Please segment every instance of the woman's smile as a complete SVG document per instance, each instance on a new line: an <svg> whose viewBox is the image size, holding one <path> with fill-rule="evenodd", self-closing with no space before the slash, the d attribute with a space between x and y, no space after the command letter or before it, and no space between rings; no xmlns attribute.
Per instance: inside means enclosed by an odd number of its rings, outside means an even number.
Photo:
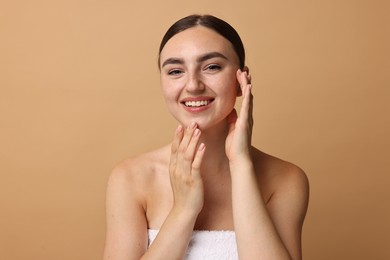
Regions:
<svg viewBox="0 0 390 260"><path fill-rule="evenodd" d="M196 113L204 111L208 109L213 101L214 101L214 98L205 96L201 96L197 97L189 97L185 98L180 102L183 106L185 110L192 113Z"/></svg>

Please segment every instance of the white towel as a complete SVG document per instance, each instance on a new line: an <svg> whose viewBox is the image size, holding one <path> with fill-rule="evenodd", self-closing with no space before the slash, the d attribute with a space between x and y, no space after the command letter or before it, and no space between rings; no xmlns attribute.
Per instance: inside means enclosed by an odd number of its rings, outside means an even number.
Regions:
<svg viewBox="0 0 390 260"><path fill-rule="evenodd" d="M186 253L185 260L214 260L218 259L225 260L237 260L238 258L236 242L235 235L234 231L193 231L193 233ZM156 237L159 231L157 230L148 229L149 246L153 242Z"/></svg>

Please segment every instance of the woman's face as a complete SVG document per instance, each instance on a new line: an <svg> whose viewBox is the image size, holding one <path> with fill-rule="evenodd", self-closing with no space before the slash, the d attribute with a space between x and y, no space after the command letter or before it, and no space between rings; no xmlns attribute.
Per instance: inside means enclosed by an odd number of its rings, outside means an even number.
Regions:
<svg viewBox="0 0 390 260"><path fill-rule="evenodd" d="M229 41L214 31L202 26L197 26L181 32L172 37L166 44L160 54L161 83L163 92L168 108L173 116L183 125L186 126L192 122L196 122L200 129L206 129L220 122L226 118L233 109L238 92L238 82L236 77L236 73L239 68L239 62L238 57Z"/></svg>

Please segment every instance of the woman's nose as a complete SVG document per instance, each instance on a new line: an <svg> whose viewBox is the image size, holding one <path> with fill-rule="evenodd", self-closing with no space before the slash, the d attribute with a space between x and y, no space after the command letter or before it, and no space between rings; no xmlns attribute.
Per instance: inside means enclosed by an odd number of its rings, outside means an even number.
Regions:
<svg viewBox="0 0 390 260"><path fill-rule="evenodd" d="M189 74L188 77L186 84L186 87L187 91L192 92L200 92L204 90L205 88L205 86L203 82L197 73L192 73L194 74Z"/></svg>

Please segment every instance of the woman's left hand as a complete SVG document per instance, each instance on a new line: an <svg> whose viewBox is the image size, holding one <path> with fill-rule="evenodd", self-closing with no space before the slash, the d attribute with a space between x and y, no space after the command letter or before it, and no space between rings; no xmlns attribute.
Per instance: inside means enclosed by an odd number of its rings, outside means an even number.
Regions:
<svg viewBox="0 0 390 260"><path fill-rule="evenodd" d="M242 159L251 159L251 144L253 124L253 97L252 92L251 77L248 72L239 70L237 72L237 78L240 85L241 90L243 98L240 113L238 117L237 113L235 109L231 112L227 118L227 121L229 125L228 136L227 135L225 146L226 154L231 164L236 162Z"/></svg>

